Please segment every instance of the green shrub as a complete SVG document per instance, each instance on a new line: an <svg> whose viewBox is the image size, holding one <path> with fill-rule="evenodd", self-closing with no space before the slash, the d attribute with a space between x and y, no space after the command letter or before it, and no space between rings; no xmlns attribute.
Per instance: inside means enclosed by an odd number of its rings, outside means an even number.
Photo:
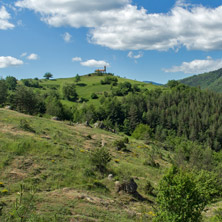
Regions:
<svg viewBox="0 0 222 222"><path fill-rule="evenodd" d="M144 162L143 164L147 166L156 167L154 168L159 168L160 167L159 163L155 162L154 158L151 156L149 156Z"/></svg>
<svg viewBox="0 0 222 222"><path fill-rule="evenodd" d="M101 84L103 85L108 84L112 84L116 85L118 81L118 78L113 76L107 76L103 79L105 80L101 80Z"/></svg>
<svg viewBox="0 0 222 222"><path fill-rule="evenodd" d="M150 139L152 136L152 128L151 130L150 126L143 124L139 124L135 129L133 133L132 132L132 136L136 139Z"/></svg>
<svg viewBox="0 0 222 222"><path fill-rule="evenodd" d="M129 143L129 141L128 137L124 137L123 140L124 143L127 144Z"/></svg>
<svg viewBox="0 0 222 222"><path fill-rule="evenodd" d="M113 143L116 148L116 150L119 150L117 151L122 150L126 148L125 142L124 144L124 139L122 140L115 140L114 143Z"/></svg>
<svg viewBox="0 0 222 222"><path fill-rule="evenodd" d="M99 96L95 93L92 93L91 96L92 99L97 99L98 97Z"/></svg>
<svg viewBox="0 0 222 222"><path fill-rule="evenodd" d="M21 119L19 123L19 127L24 130L27 131L31 132L35 132L35 130L30 126L30 122L29 121L25 119Z"/></svg>
<svg viewBox="0 0 222 222"><path fill-rule="evenodd" d="M145 193L150 195L154 194L153 193L154 188L150 182L151 181L146 181L146 183L144 189Z"/></svg>
<svg viewBox="0 0 222 222"><path fill-rule="evenodd" d="M196 222L201 221L202 216L200 215L208 203L210 203L210 199L204 197L209 196L209 189L200 189L195 179L195 175L189 172L184 171L173 166L166 175L162 179L159 185L159 189L157 197L157 201L158 207L157 215L154 219L155 222L173 222L171 221L178 222Z"/></svg>
<svg viewBox="0 0 222 222"><path fill-rule="evenodd" d="M107 165L111 160L111 156L108 151L108 150L103 147L104 148L97 148L93 153L92 151L91 157L91 161L92 163L96 168L98 170L102 173L106 172L107 168L106 170Z"/></svg>

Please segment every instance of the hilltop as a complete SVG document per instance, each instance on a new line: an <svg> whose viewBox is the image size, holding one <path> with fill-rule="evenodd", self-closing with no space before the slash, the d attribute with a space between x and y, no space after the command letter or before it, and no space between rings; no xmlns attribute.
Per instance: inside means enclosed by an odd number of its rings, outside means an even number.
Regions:
<svg viewBox="0 0 222 222"><path fill-rule="evenodd" d="M218 70L193 76L180 80L181 83L191 86L198 86L202 89L208 89L217 92L221 93L222 91L222 69L218 69Z"/></svg>

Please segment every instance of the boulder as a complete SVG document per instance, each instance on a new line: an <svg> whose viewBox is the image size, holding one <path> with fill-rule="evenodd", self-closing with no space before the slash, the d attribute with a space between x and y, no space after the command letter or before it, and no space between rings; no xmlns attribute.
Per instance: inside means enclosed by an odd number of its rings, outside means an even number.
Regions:
<svg viewBox="0 0 222 222"><path fill-rule="evenodd" d="M113 178L113 174L109 174L108 176L108 180L112 180Z"/></svg>
<svg viewBox="0 0 222 222"><path fill-rule="evenodd" d="M94 128L106 129L104 128L106 128L102 121L99 121L94 124Z"/></svg>
<svg viewBox="0 0 222 222"><path fill-rule="evenodd" d="M126 180L121 183L118 181L115 182L116 192L124 191L125 193L129 194L133 194L137 193L137 189L138 185L136 183L133 178L128 179L130 180Z"/></svg>
<svg viewBox="0 0 222 222"><path fill-rule="evenodd" d="M59 121L60 120L59 117L55 116L50 119L53 120Z"/></svg>

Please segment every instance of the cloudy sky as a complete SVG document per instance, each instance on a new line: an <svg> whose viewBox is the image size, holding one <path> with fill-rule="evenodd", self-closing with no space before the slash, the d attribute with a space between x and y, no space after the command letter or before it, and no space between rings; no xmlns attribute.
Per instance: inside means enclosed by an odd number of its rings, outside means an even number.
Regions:
<svg viewBox="0 0 222 222"><path fill-rule="evenodd" d="M18 78L41 78L46 72L50 72L57 78L75 76L77 73L81 75L89 73L106 65L108 71L120 76L143 81L147 80L164 83L171 79L178 79L221 68L222 64L222 0L110 0L9 0L0 0L0 77L12 75Z"/></svg>

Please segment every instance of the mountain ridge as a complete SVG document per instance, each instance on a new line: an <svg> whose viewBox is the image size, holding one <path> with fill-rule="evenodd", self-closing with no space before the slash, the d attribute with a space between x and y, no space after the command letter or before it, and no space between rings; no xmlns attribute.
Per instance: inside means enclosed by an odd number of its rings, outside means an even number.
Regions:
<svg viewBox="0 0 222 222"><path fill-rule="evenodd" d="M205 73L196 75L179 80L179 82L180 82L186 85L193 86L198 86L202 89L207 89L211 90L215 92L222 92L222 68L220 68L220 69Z"/></svg>

